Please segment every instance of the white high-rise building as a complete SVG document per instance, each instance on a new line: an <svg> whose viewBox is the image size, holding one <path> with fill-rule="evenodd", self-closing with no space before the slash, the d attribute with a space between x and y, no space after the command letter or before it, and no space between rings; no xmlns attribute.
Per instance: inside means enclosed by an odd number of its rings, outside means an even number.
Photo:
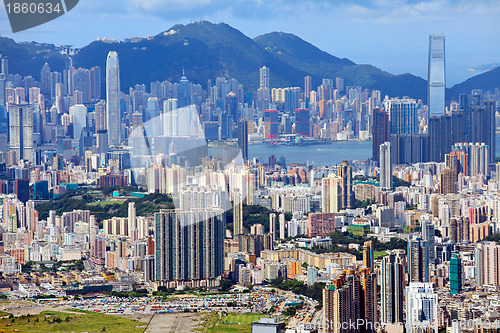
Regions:
<svg viewBox="0 0 500 333"><path fill-rule="evenodd" d="M164 126L163 124L164 131L164 135L168 137L178 137L178 124L177 103L177 99L169 99L164 101L163 106L163 118Z"/></svg>
<svg viewBox="0 0 500 333"><path fill-rule="evenodd" d="M322 199L322 212L327 213L334 213L338 212L342 209L341 194L342 179L331 173L327 178L322 178L322 189L321 193Z"/></svg>
<svg viewBox="0 0 500 333"><path fill-rule="evenodd" d="M391 153L391 149L390 142L385 142L379 146L380 152L379 158L380 162L380 188L392 188L392 172Z"/></svg>
<svg viewBox="0 0 500 333"><path fill-rule="evenodd" d="M10 142L10 150L15 151L17 160L32 160L32 153L34 149L33 126L33 106L26 104L24 105L11 105L9 109L9 120Z"/></svg>
<svg viewBox="0 0 500 333"><path fill-rule="evenodd" d="M119 64L118 54L114 51L110 51L107 58L106 77L106 101L107 111L106 115L108 131L108 141L110 145L119 145L121 141L120 128L121 121L120 116L120 87Z"/></svg>
<svg viewBox="0 0 500 333"><path fill-rule="evenodd" d="M276 214L272 213L269 215L270 231L270 232L272 236L272 240L275 241L276 239Z"/></svg>
<svg viewBox="0 0 500 333"><path fill-rule="evenodd" d="M406 289L406 310L407 314L406 321L406 332L410 333L425 332L431 332L438 333L438 297L433 288L433 284L431 283L410 282L409 286Z"/></svg>
<svg viewBox="0 0 500 333"><path fill-rule="evenodd" d="M286 232L285 227L286 229L286 223L285 214L281 213L279 216L279 227L280 239L285 239L286 237Z"/></svg>
<svg viewBox="0 0 500 333"><path fill-rule="evenodd" d="M260 69L260 88L267 89L265 88L269 89L270 87L270 69L265 66L261 68Z"/></svg>
<svg viewBox="0 0 500 333"><path fill-rule="evenodd" d="M445 72L445 34L431 34L429 38L428 73L428 98L429 116L439 116L445 113L445 91L446 87Z"/></svg>
<svg viewBox="0 0 500 333"><path fill-rule="evenodd" d="M390 134L414 134L419 133L419 125L418 110L419 106L418 102L414 99L405 98L401 99L397 98L385 99L384 102L385 110L389 113L390 127Z"/></svg>
<svg viewBox="0 0 500 333"><path fill-rule="evenodd" d="M132 231L137 229L136 211L135 204L134 202L129 202L128 209L128 229Z"/></svg>
<svg viewBox="0 0 500 333"><path fill-rule="evenodd" d="M481 242L483 243L476 244L475 251L476 279L477 286L500 286L500 275L497 273L500 269L500 246L494 242Z"/></svg>
<svg viewBox="0 0 500 333"><path fill-rule="evenodd" d="M69 108L69 113L72 118L73 126L73 140L78 141L80 140L80 137L83 130L83 128L87 126L87 109L84 105L80 104L78 104L73 106Z"/></svg>
<svg viewBox="0 0 500 333"><path fill-rule="evenodd" d="M233 196L233 238L237 237L236 236L244 233L243 226L243 201L241 193L239 190L235 190L235 192Z"/></svg>

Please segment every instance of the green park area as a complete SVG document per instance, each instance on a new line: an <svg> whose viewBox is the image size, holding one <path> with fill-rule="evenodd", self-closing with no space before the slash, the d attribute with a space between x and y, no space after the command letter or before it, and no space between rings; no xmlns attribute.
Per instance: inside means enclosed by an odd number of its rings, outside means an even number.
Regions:
<svg viewBox="0 0 500 333"><path fill-rule="evenodd" d="M0 332L10 332L14 331L21 332L118 332L144 332L146 324L138 321L120 317L98 313L82 311L64 312L48 311L44 311L37 315L27 315L19 317L4 317L0 319Z"/></svg>
<svg viewBox="0 0 500 333"><path fill-rule="evenodd" d="M211 333L234 333L238 332L243 333L251 333L251 326L252 322L259 321L263 314L250 313L242 314L231 314L225 315L221 317L216 313L211 313L206 315L207 316L204 320L204 332Z"/></svg>

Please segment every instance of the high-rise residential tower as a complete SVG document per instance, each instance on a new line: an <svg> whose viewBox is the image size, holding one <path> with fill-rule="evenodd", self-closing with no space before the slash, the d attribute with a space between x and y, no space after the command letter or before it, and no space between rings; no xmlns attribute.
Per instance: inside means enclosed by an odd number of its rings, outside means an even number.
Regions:
<svg viewBox="0 0 500 333"><path fill-rule="evenodd" d="M10 150L15 151L16 155L15 160L31 160L32 154L34 148L33 129L33 106L26 104L24 105L11 105L9 112L9 122L10 144Z"/></svg>
<svg viewBox="0 0 500 333"><path fill-rule="evenodd" d="M342 180L341 197L342 209L352 208L354 201L353 183L352 170L352 166L348 164L349 163L345 160L339 165L338 172L339 176Z"/></svg>
<svg viewBox="0 0 500 333"><path fill-rule="evenodd" d="M106 101L107 111L106 115L108 132L108 141L110 145L119 145L121 140L120 131L120 126L121 122L120 115L120 86L119 63L118 54L114 51L110 51L107 58L106 75Z"/></svg>
<svg viewBox="0 0 500 333"><path fill-rule="evenodd" d="M430 221L426 221L424 220L421 225L422 231L422 238L427 242L428 248L428 257L429 263L434 264L435 262L435 227Z"/></svg>
<svg viewBox="0 0 500 333"><path fill-rule="evenodd" d="M312 80L311 76L306 76L304 80L304 95L305 99L309 99L310 97L310 93L312 90Z"/></svg>
<svg viewBox="0 0 500 333"><path fill-rule="evenodd" d="M476 286L482 286L486 285L489 286L500 286L500 276L498 272L500 269L500 246L494 242L483 242L476 245L475 250L475 254L474 258L476 267Z"/></svg>
<svg viewBox="0 0 500 333"><path fill-rule="evenodd" d="M445 77L445 34L431 34L429 37L429 47L428 70L428 98L429 116L439 116L445 113L445 86L446 82Z"/></svg>
<svg viewBox="0 0 500 333"><path fill-rule="evenodd" d="M322 213L336 213L342 211L341 196L341 188L342 182L341 178L334 175L335 174L331 174L326 178L322 178L322 189L321 193L322 199Z"/></svg>
<svg viewBox="0 0 500 333"><path fill-rule="evenodd" d="M233 199L233 238L236 238L236 236L244 233L243 226L243 200L241 192L242 191L236 190L235 191Z"/></svg>
<svg viewBox="0 0 500 333"><path fill-rule="evenodd" d="M156 252L155 269L156 281L161 281L172 288L189 281L193 282L203 280L210 286L215 285L215 280L224 272L224 211L219 208L202 208L204 209L176 210L162 210L155 215L156 238L155 242Z"/></svg>
<svg viewBox="0 0 500 333"><path fill-rule="evenodd" d="M269 89L270 87L270 69L265 66L261 68L260 69L260 88L265 88Z"/></svg>
<svg viewBox="0 0 500 333"><path fill-rule="evenodd" d="M420 238L408 241L408 282L429 282L429 261L428 244L426 240L423 240Z"/></svg>
<svg viewBox="0 0 500 333"><path fill-rule="evenodd" d="M433 283L420 283L410 282L409 286L406 289L406 332L411 333L424 332L429 332L438 333L438 296L433 287Z"/></svg>
<svg viewBox="0 0 500 333"><path fill-rule="evenodd" d="M363 250L363 266L369 268L373 273L374 267L374 256L373 258L374 252L373 243L372 241L368 241L364 243Z"/></svg>
<svg viewBox="0 0 500 333"><path fill-rule="evenodd" d="M383 258L382 262L381 271L382 280L381 287L381 322L386 323L398 323L403 322L403 298L405 282L403 263L403 259L398 252L394 251Z"/></svg>
<svg viewBox="0 0 500 333"><path fill-rule="evenodd" d="M380 169L380 188L392 188L392 175L391 152L391 147L390 142L386 142L380 145L380 158L379 156L380 162L379 161Z"/></svg>
<svg viewBox="0 0 500 333"><path fill-rule="evenodd" d="M378 153L380 152L379 148L381 144L389 140L389 116L388 112L383 111L377 107L373 112L373 122L372 129L373 141L372 139L373 145L373 160L378 162L380 158Z"/></svg>
<svg viewBox="0 0 500 333"><path fill-rule="evenodd" d="M244 119L243 118L239 120L238 125L238 146L241 151L243 159L247 161L249 156L248 153L248 143L249 139L248 132L248 122Z"/></svg>
<svg viewBox="0 0 500 333"><path fill-rule="evenodd" d="M402 99L396 98L385 101L385 106L386 110L389 114L390 133L391 135L398 134L415 134L419 132L418 123L418 104L416 100L406 98Z"/></svg>

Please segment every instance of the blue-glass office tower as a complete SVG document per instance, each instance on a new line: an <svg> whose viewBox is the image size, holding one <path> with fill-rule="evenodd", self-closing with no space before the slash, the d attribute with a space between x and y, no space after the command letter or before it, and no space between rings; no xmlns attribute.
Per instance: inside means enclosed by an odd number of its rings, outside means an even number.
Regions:
<svg viewBox="0 0 500 333"><path fill-rule="evenodd" d="M429 37L429 48L428 71L428 97L429 117L442 115L445 111L445 38L444 34L431 34Z"/></svg>
<svg viewBox="0 0 500 333"><path fill-rule="evenodd" d="M191 105L191 87L189 82L183 72L183 76L181 78L177 87L177 94L178 106L179 108L186 107Z"/></svg>

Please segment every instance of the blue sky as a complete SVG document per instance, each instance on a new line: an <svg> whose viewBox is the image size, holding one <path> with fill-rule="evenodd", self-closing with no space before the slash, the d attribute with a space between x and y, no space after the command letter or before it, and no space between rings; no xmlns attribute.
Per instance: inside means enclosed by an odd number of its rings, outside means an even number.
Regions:
<svg viewBox="0 0 500 333"><path fill-rule="evenodd" d="M458 83L473 75L468 68L500 62L500 1L496 0L331 0L106 0L80 0L79 5L66 15L46 24L24 32L13 34L10 29L4 7L0 11L0 34L21 41L33 41L83 46L100 37L114 38L120 40L129 37L154 35L178 23L186 24L200 19L227 23L253 38L261 34L273 31L281 31L293 33L335 56L348 58L357 63L374 65L389 72L397 74L408 72L427 78L428 33L446 33L447 86Z"/></svg>

